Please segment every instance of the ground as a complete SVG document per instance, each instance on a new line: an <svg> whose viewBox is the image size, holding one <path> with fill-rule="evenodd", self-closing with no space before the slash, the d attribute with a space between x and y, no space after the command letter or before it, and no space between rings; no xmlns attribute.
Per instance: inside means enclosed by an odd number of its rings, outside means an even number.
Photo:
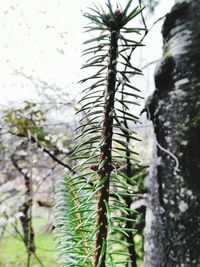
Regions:
<svg viewBox="0 0 200 267"><path fill-rule="evenodd" d="M27 267L26 263L27 259L24 245L14 232L12 227L8 226L3 239L0 244L0 267ZM56 267L59 265L56 261L56 256L54 238L53 233L51 233L44 231L44 225L48 223L47 219L41 218L34 218L34 225L36 237L37 254L40 259L45 267ZM39 263L35 259L31 261L31 267L40 267Z"/></svg>

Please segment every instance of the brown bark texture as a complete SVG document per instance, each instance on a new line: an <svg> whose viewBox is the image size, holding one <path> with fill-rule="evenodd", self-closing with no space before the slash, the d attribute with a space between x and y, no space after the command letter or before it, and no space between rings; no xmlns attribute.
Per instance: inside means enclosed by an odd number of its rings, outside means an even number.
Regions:
<svg viewBox="0 0 200 267"><path fill-rule="evenodd" d="M95 267L100 263L100 267L106 267L106 248L104 253L103 251L102 253L103 243L106 244L107 235L108 229L108 224L106 203L108 203L109 197L110 175L112 171L112 153L111 155L112 147L113 125L113 118L110 114L114 108L115 89L116 79L116 68L118 43L118 34L115 30L110 33L109 63L108 67L107 82L107 87L105 99L104 114L104 120L102 136L105 140L101 150L100 166L103 163L102 169L99 174L99 183L103 182L102 187L98 193L98 199L97 208L98 212L97 219L97 226L100 226L96 236L96 250L94 264ZM105 177L107 179L104 181Z"/></svg>
<svg viewBox="0 0 200 267"><path fill-rule="evenodd" d="M200 159L200 29L200 0L195 0L191 1L180 1L175 5L167 16L162 29L164 43L163 50L163 57L157 69L155 76L155 81L156 89L148 104L147 108L154 126L155 136L155 145L154 162L151 168L151 172L149 180L147 211L146 216L145 267L196 267L200 266Z"/></svg>

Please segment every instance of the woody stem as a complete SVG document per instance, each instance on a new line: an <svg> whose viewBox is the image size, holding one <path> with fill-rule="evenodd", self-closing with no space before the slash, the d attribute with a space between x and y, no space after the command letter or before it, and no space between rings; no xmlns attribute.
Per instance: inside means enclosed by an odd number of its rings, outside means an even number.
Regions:
<svg viewBox="0 0 200 267"><path fill-rule="evenodd" d="M109 197L110 177L112 170L112 152L111 154L112 147L113 125L113 116L111 115L114 108L115 91L116 79L116 73L118 41L118 31L110 31L110 38L109 57L107 77L107 84L105 94L104 116L102 136L105 141L101 148L100 165L103 161L104 164L99 174L99 182L102 187L100 189L98 193L98 197L97 208L98 212L97 217L97 223L98 231L96 235L96 249L94 263L94 267L106 267L106 248L108 228L108 222L106 205L109 201Z"/></svg>

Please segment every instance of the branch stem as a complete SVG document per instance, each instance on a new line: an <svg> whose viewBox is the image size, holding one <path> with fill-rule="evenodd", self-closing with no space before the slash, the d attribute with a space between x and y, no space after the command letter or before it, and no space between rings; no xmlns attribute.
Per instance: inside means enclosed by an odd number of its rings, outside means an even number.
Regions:
<svg viewBox="0 0 200 267"><path fill-rule="evenodd" d="M99 173L99 183L101 184L104 179L106 179L98 193L98 200L97 207L98 211L97 218L97 226L99 229L96 236L96 250L94 262L94 267L105 267L106 265L106 247L103 246L107 243L108 222L106 204L109 200L110 177L112 170L112 152L111 154L112 147L113 125L113 116L111 116L114 108L115 91L116 79L116 73L118 41L118 31L110 31L110 45L108 53L109 53L108 71L107 74L107 83L105 95L104 118L102 135L105 141L101 148L100 166L103 164L102 168ZM101 249L105 248L104 250Z"/></svg>

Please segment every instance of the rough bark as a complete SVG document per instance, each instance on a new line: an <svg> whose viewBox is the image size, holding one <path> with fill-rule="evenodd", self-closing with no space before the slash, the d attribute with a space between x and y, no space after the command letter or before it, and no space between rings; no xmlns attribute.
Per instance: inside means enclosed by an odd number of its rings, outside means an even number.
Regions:
<svg viewBox="0 0 200 267"><path fill-rule="evenodd" d="M200 138L200 47L200 1L187 1L180 1L175 5L167 16L163 26L164 50L162 61L158 67L155 76L156 89L150 102L148 108L155 132L155 145L154 162L149 181L149 191L146 221L145 267L196 267L200 266L200 214L199 210L200 204L200 146L199 142Z"/></svg>

